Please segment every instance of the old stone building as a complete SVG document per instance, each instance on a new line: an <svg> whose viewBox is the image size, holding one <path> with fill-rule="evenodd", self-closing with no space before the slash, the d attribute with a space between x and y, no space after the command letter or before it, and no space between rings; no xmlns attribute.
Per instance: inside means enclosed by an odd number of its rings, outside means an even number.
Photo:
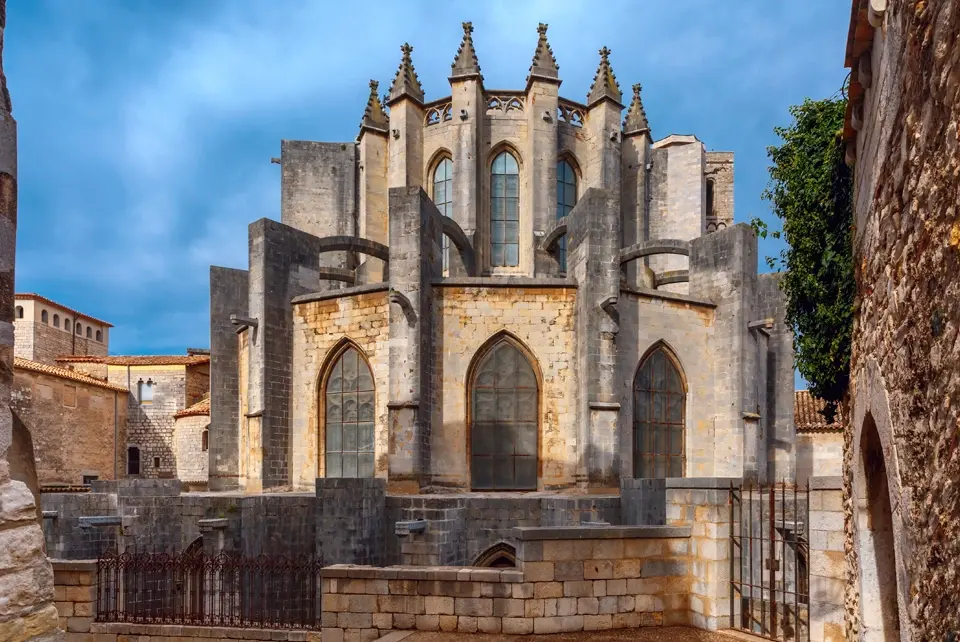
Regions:
<svg viewBox="0 0 960 642"><path fill-rule="evenodd" d="M83 355L106 356L109 349L109 329L112 324L69 308L37 294L23 293L15 295L15 349L17 357L55 366L57 357L68 355Z"/></svg>
<svg viewBox="0 0 960 642"><path fill-rule="evenodd" d="M472 42L472 26L465 22L462 42L452 65L448 96L427 100L407 45L384 102L373 80L356 143L281 142L281 222L263 219L250 225L249 270L211 268L212 396L210 435L210 489L312 488L317 477L378 477L397 493L494 490L619 492L621 484L652 477L794 478L792 351L776 275L757 275L757 240L748 225L733 225L733 154L709 151L695 136L670 135L655 141L643 107L639 83L623 97L605 47L585 103L561 97L559 68L541 24L529 74L520 90L487 90Z"/></svg>
<svg viewBox="0 0 960 642"><path fill-rule="evenodd" d="M117 356L64 356L56 359L60 365L91 376L127 391L126 426L126 442L123 446L126 476L150 478L176 478L178 473L175 440L175 421L178 413L202 400L209 392L209 367L210 357L207 353L181 355Z"/></svg>
<svg viewBox="0 0 960 642"><path fill-rule="evenodd" d="M827 476L832 477L842 475L843 457L843 437L845 421L842 411L838 411L833 421L828 422L823 414L825 403L820 399L815 398L806 390L798 390L795 394L796 466L796 481L801 484L813 477Z"/></svg>
<svg viewBox="0 0 960 642"><path fill-rule="evenodd" d="M82 485L97 479L117 479L125 474L125 456L127 405L127 388L106 382L73 370L18 358L14 362L14 383L11 395L11 409L31 434L38 481L41 487Z"/></svg>
<svg viewBox="0 0 960 642"><path fill-rule="evenodd" d="M960 12L955 1L853 0L845 64L852 70L845 130L848 161L855 166L855 263L858 302L853 339L851 415L845 450L850 581L849 624L862 639L944 640L960 632L960 539L956 535L960 526L960 460L957 435L960 422L960 225L956 208L960 191L960 154L957 135L960 113Z"/></svg>
<svg viewBox="0 0 960 642"><path fill-rule="evenodd" d="M207 488L209 453L209 422L210 406L209 393L202 400L174 414L174 441L177 466L177 478L191 489L202 490Z"/></svg>

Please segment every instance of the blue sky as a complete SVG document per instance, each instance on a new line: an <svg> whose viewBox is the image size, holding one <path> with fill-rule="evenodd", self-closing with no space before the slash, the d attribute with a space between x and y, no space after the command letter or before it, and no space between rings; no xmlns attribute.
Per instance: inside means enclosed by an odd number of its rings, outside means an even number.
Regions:
<svg viewBox="0 0 960 642"><path fill-rule="evenodd" d="M19 216L17 290L40 293L115 324L110 341L112 353L181 353L187 347L208 346L208 265L246 267L247 224L262 217L279 218L279 167L270 163L283 138L343 141L355 139L371 77L388 87L398 64L402 42L414 44L413 60L429 100L449 94L448 73L461 36L460 21L473 20L476 49L488 88L521 88L535 47L537 22L549 22L549 39L560 66L561 95L583 101L596 68L600 46L612 48L611 62L625 95L632 83L642 82L645 107L656 139L672 133L695 134L711 149L736 152L736 220L771 215L760 195L768 179L765 147L776 142L772 127L789 123L789 105L835 94L847 73L842 66L850 4L835 0L710 2L706 0L604 3L536 1L341 3L288 0L9 0L4 62L19 130ZM761 256L780 250L773 240L761 244Z"/></svg>

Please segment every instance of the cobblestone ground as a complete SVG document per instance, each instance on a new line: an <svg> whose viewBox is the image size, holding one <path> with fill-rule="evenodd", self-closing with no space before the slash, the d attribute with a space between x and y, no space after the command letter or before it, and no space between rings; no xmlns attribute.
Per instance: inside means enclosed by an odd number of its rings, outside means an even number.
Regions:
<svg viewBox="0 0 960 642"><path fill-rule="evenodd" d="M472 642L533 642L548 639L552 642L735 642L737 638L718 633L683 627L652 627L639 629L625 629L605 631L569 633L545 635L533 635L519 636L484 634L435 633L419 632L408 637L402 642L452 642L459 640L468 639Z"/></svg>

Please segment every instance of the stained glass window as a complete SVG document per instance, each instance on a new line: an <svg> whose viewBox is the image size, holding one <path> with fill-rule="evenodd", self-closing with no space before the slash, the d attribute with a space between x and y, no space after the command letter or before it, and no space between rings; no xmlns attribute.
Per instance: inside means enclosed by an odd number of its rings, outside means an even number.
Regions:
<svg viewBox="0 0 960 642"><path fill-rule="evenodd" d="M453 164L451 159L445 158L435 167L433 181L433 200L440 213L448 217L453 217L453 186L452 182L453 174ZM443 234L442 243L442 262L443 276L449 276L449 262L450 244L449 237Z"/></svg>
<svg viewBox="0 0 960 642"><path fill-rule="evenodd" d="M519 265L519 168L516 158L508 152L502 152L495 159L492 167L491 184L490 246L491 250L491 265L514 267Z"/></svg>
<svg viewBox="0 0 960 642"><path fill-rule="evenodd" d="M635 478L653 478L682 477L684 473L685 392L680 373L672 358L661 347L646 357L637 374L634 384L634 404L633 457Z"/></svg>
<svg viewBox="0 0 960 642"><path fill-rule="evenodd" d="M374 477L374 399L375 389L372 373L366 362L355 348L349 346L339 357L333 367L327 381L325 392L325 461L326 477Z"/></svg>
<svg viewBox="0 0 960 642"><path fill-rule="evenodd" d="M472 391L471 455L472 487L477 490L533 490L537 488L538 466L538 385L533 369L523 354L510 341L502 340L484 357L477 370Z"/></svg>
<svg viewBox="0 0 960 642"><path fill-rule="evenodd" d="M577 203L577 176L571 164L564 160L560 160L557 166L557 218L559 219L569 214ZM561 271L566 272L567 266L567 236L565 235L558 240L556 252Z"/></svg>

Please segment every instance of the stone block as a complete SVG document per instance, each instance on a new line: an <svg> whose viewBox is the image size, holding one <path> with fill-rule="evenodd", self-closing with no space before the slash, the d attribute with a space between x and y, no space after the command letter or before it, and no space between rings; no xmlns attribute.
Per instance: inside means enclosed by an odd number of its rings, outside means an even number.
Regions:
<svg viewBox="0 0 960 642"><path fill-rule="evenodd" d="M95 604L88 602L78 602L74 603L73 614L78 617L87 617L91 618L95 616Z"/></svg>
<svg viewBox="0 0 960 642"><path fill-rule="evenodd" d="M607 580L593 580L593 595L596 597L604 597L607 595L607 591L606 586Z"/></svg>
<svg viewBox="0 0 960 642"><path fill-rule="evenodd" d="M382 630L389 630L393 629L393 615L388 613L372 613L372 619L373 627Z"/></svg>
<svg viewBox="0 0 960 642"><path fill-rule="evenodd" d="M641 559L662 556L666 540L658 539L628 539L624 541L624 558L636 558Z"/></svg>
<svg viewBox="0 0 960 642"><path fill-rule="evenodd" d="M622 613L633 612L635 609L635 596L629 595L617 597L617 612Z"/></svg>
<svg viewBox="0 0 960 642"><path fill-rule="evenodd" d="M583 631L591 631L608 630L612 628L613 624L613 614L600 614L598 615L584 615L583 620Z"/></svg>
<svg viewBox="0 0 960 642"><path fill-rule="evenodd" d="M476 633L478 630L478 618L473 616L459 616L458 619L457 632L462 633Z"/></svg>
<svg viewBox="0 0 960 642"><path fill-rule="evenodd" d="M577 613L581 615L595 615L599 613L599 599L595 597L582 597L577 599Z"/></svg>
<svg viewBox="0 0 960 642"><path fill-rule="evenodd" d="M369 579L365 581L365 593L373 595L384 595L389 594L389 589L388 580L380 579Z"/></svg>
<svg viewBox="0 0 960 642"><path fill-rule="evenodd" d="M534 593L534 597L538 599L563 597L564 593L564 584L560 582L554 582L539 582L535 584Z"/></svg>
<svg viewBox="0 0 960 642"><path fill-rule="evenodd" d="M545 613L545 599L529 599L525 600L524 609L524 616L527 618L543 617Z"/></svg>
<svg viewBox="0 0 960 642"><path fill-rule="evenodd" d="M613 577L618 579L637 578L641 576L642 560L629 558L617 560L613 562Z"/></svg>
<svg viewBox="0 0 960 642"><path fill-rule="evenodd" d="M554 580L559 581L575 581L583 580L585 572L584 566L584 562L577 560L570 560L568 561L557 561L554 565Z"/></svg>
<svg viewBox="0 0 960 642"><path fill-rule="evenodd" d="M569 597L565 598L558 598L556 601L556 616L562 616L575 615L578 613L577 606L577 598L573 597ZM546 616L552 616L548 608L547 610Z"/></svg>
<svg viewBox="0 0 960 642"><path fill-rule="evenodd" d="M675 577L688 575L688 564L684 561L667 559L669 560L649 560L644 563L641 570L641 577L645 578L652 577Z"/></svg>
<svg viewBox="0 0 960 642"><path fill-rule="evenodd" d="M423 631L439 631L439 615L417 615L415 620L416 622L416 629Z"/></svg>
<svg viewBox="0 0 960 642"><path fill-rule="evenodd" d="M371 613L358 613L342 612L338 614L338 627L344 629L357 629L372 628L372 617Z"/></svg>
<svg viewBox="0 0 960 642"><path fill-rule="evenodd" d="M557 579L608 579L614 577L614 565L620 561L616 561L603 559L604 560L588 560L582 564L582 577L578 578L574 577L568 578L562 578L558 577Z"/></svg>
<svg viewBox="0 0 960 642"><path fill-rule="evenodd" d="M623 558L625 548L623 539L610 539L608 540L594 540L592 543L592 559L599 559L614 560Z"/></svg>
<svg viewBox="0 0 960 642"><path fill-rule="evenodd" d="M501 621L501 632L505 635L528 635L533 633L534 627L534 620L525 618L516 618L504 617Z"/></svg>
<svg viewBox="0 0 960 642"><path fill-rule="evenodd" d="M521 584L513 584L511 588L512 592L512 597L515 599L528 599L534 597L534 589L535 585L531 582L526 582Z"/></svg>
<svg viewBox="0 0 960 642"><path fill-rule="evenodd" d="M479 584L480 586L480 597L501 598L509 597L512 593L512 584L500 583L492 583L484 582Z"/></svg>
<svg viewBox="0 0 960 642"><path fill-rule="evenodd" d="M453 632L457 630L458 617L454 615L440 615L439 618L440 630L444 632Z"/></svg>
<svg viewBox="0 0 960 642"><path fill-rule="evenodd" d="M346 611L357 613L370 613L378 611L378 596L361 594L352 594L343 596L346 598ZM349 627L352 628L360 628L358 627Z"/></svg>
<svg viewBox="0 0 960 642"><path fill-rule="evenodd" d="M321 631L323 642L344 642L344 631L340 628L323 628Z"/></svg>
<svg viewBox="0 0 960 642"><path fill-rule="evenodd" d="M541 616L546 617L553 617L557 616L558 612L558 600L564 598L550 598L543 600L543 611Z"/></svg>
<svg viewBox="0 0 960 642"><path fill-rule="evenodd" d="M569 581L563 583L563 595L566 597L593 597L593 581Z"/></svg>
<svg viewBox="0 0 960 642"><path fill-rule="evenodd" d="M627 628L640 628L643 614L638 612L623 612L612 615L612 625L614 629Z"/></svg>
<svg viewBox="0 0 960 642"><path fill-rule="evenodd" d="M502 598L498 599L494 599L493 606L493 615L497 617L523 617L524 613L524 600L518 599L511 599Z"/></svg>
<svg viewBox="0 0 960 642"><path fill-rule="evenodd" d="M528 582L550 582L554 580L555 574L555 566L554 562L525 562L523 566L524 579Z"/></svg>
<svg viewBox="0 0 960 642"><path fill-rule="evenodd" d="M58 612L60 618L64 618L69 617L74 615L74 602L55 602L55 606Z"/></svg>
<svg viewBox="0 0 960 642"><path fill-rule="evenodd" d="M574 616L556 617L546 617L534 619L534 634L539 635L579 631L583 630L583 616L575 615Z"/></svg>
<svg viewBox="0 0 960 642"><path fill-rule="evenodd" d="M613 596L627 595L627 580L623 579L612 579L606 581L605 588L606 586L606 595Z"/></svg>
<svg viewBox="0 0 960 642"><path fill-rule="evenodd" d="M94 617L71 617L67 619L65 630L72 633L86 633L90 632Z"/></svg>
<svg viewBox="0 0 960 642"><path fill-rule="evenodd" d="M548 561L581 560L589 559L596 556L593 555L593 542L586 540L548 540L543 542L543 560Z"/></svg>
<svg viewBox="0 0 960 642"><path fill-rule="evenodd" d="M815 550L810 552L810 572L811 576L818 576L838 579L845 578L846 566L845 556L843 551L817 551Z"/></svg>
<svg viewBox="0 0 960 642"><path fill-rule="evenodd" d="M455 615L454 606L455 599L453 597L435 596L428 596L424 598L425 600L425 613L431 615L437 614L448 615Z"/></svg>
<svg viewBox="0 0 960 642"><path fill-rule="evenodd" d="M499 634L501 631L501 618L497 617L478 617L478 629L481 633L492 634Z"/></svg>
<svg viewBox="0 0 960 642"><path fill-rule="evenodd" d="M485 617L489 617L493 615L493 600L490 598L456 598L455 605L455 613L460 616Z"/></svg>
<svg viewBox="0 0 960 642"><path fill-rule="evenodd" d="M410 630L415 628L416 624L415 615L410 613L402 613L398 612L393 614L393 628L400 630Z"/></svg>
<svg viewBox="0 0 960 642"><path fill-rule="evenodd" d="M664 611L664 606L663 599L657 596L651 595L638 595L634 597L635 603L634 611L643 612Z"/></svg>

